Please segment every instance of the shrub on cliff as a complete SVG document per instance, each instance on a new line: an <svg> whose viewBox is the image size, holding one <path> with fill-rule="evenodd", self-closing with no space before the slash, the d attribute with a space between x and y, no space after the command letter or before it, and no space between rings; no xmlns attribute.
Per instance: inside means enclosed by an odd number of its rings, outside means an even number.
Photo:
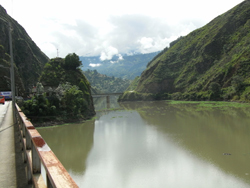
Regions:
<svg viewBox="0 0 250 188"><path fill-rule="evenodd" d="M51 93L53 93L50 97L46 98L46 93L40 94L42 93L37 93L31 100L25 101L22 107L23 112L29 117L36 116L53 116L57 115L61 116L61 115L65 116L62 118L73 117L83 117L86 113L87 108L88 110L88 104L86 100L85 99L84 93L80 90L79 90L78 86L72 85L69 83L65 83L67 84L60 84L56 90ZM39 82L36 87L39 88L44 87Z"/></svg>
<svg viewBox="0 0 250 188"><path fill-rule="evenodd" d="M45 95L45 94L41 95L36 95L30 100L24 102L22 108L22 110L27 116L32 118L32 116L52 116L56 114L56 107L53 105L51 105Z"/></svg>

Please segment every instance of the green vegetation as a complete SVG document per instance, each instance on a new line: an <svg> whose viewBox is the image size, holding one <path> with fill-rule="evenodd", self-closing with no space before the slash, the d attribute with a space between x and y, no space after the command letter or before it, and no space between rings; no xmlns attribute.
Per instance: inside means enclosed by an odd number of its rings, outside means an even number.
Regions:
<svg viewBox="0 0 250 188"><path fill-rule="evenodd" d="M138 75L131 83L127 89L125 90L127 91L131 91L135 90L138 84L139 80L140 77Z"/></svg>
<svg viewBox="0 0 250 188"><path fill-rule="evenodd" d="M203 27L192 32L185 37L181 37L172 43L171 47L162 52L150 62L141 75L134 93L137 93L137 100L144 100L143 96L148 95L156 96L161 99L184 100L226 100L250 102L249 98L250 74L250 19L250 1L243 1L242 3L222 15L219 16ZM134 100L135 97L126 91L120 99L121 101L128 100Z"/></svg>
<svg viewBox="0 0 250 188"><path fill-rule="evenodd" d="M243 108L241 107L249 108L250 106L248 103L242 103L232 102L216 101L217 102L211 101L180 101L166 100L167 104L197 104L198 106L211 107L219 108L226 107L239 107Z"/></svg>
<svg viewBox="0 0 250 188"><path fill-rule="evenodd" d="M28 90L31 86L35 85L39 78L45 63L50 59L38 48L38 47L32 40L27 33L24 28L8 15L5 9L0 5L0 26L1 30L0 35L0 64L6 66L4 67L9 67L10 58L9 53L9 24L10 22L13 29L12 34L12 38L14 57L14 62L16 67L15 70L15 77L16 83L18 90L19 95L26 96L25 92L28 92ZM0 90L9 90L9 86L6 80L5 76L9 78L9 70L5 69L0 73L0 82L5 84L0 85Z"/></svg>
<svg viewBox="0 0 250 188"><path fill-rule="evenodd" d="M40 94L42 95L36 95L30 100L24 102L22 107L22 111L29 117L36 116L55 116L57 111L56 106L51 105L48 99L46 98L45 94Z"/></svg>
<svg viewBox="0 0 250 188"><path fill-rule="evenodd" d="M74 52L73 54L69 54L65 57L65 61L64 65L65 69L75 70L76 69L82 65L82 63L79 59L79 55L78 57Z"/></svg>
<svg viewBox="0 0 250 188"><path fill-rule="evenodd" d="M55 120L53 121L58 121L58 120L62 121L70 119L70 120L75 119L85 119L90 115L88 107L88 103L83 93L77 86L73 86L68 83L64 84L60 84L52 94L48 98L42 88L31 100L28 100L23 103L22 110L26 115L28 117L34 122L41 121L41 122ZM41 83L37 83L37 90L42 87L43 87Z"/></svg>
<svg viewBox="0 0 250 188"><path fill-rule="evenodd" d="M125 91L131 82L131 81L126 79L116 78L114 76L110 77L99 73L95 70L86 70L88 71L83 71L84 74L87 78L91 84L92 92L96 94L105 93L121 93Z"/></svg>
<svg viewBox="0 0 250 188"><path fill-rule="evenodd" d="M44 69L39 80L42 83L38 83L36 88L38 93L34 96L31 100L24 102L22 109L26 115L34 121L38 120L39 121L53 120L58 121L70 120L85 119L90 117L95 114L92 97L91 96L90 85L88 81L80 69L81 63L78 56L74 54L69 54L64 58L56 58L52 59L44 65Z"/></svg>
<svg viewBox="0 0 250 188"><path fill-rule="evenodd" d="M0 47L0 66L2 66L0 69L0 91L11 91L10 68L11 67L10 62L10 56L6 53L5 49L1 44ZM25 91L24 89L24 85L22 80L19 74L18 69L14 64L14 67L15 83L17 87L17 91L19 95L23 95ZM5 68L2 68L3 67Z"/></svg>

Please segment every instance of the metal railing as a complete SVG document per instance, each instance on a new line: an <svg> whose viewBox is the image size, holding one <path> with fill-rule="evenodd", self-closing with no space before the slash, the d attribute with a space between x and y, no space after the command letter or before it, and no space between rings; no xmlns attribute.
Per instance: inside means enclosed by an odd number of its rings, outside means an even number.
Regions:
<svg viewBox="0 0 250 188"><path fill-rule="evenodd" d="M50 148L42 137L25 115L16 103L15 115L17 120L18 127L20 132L20 139L22 143L23 154L24 158L24 162L27 163L27 169L26 171L29 184L33 184L33 187L38 188L42 188L46 187L51 188L78 188L77 184L74 181Z"/></svg>

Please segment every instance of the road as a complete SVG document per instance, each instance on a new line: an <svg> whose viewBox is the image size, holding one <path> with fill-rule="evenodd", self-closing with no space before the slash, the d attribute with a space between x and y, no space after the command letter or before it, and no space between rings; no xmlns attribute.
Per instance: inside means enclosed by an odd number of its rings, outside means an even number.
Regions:
<svg viewBox="0 0 250 188"><path fill-rule="evenodd" d="M22 149L18 137L19 132L17 130L17 126L14 126L13 122L12 109L11 101L6 101L4 105L0 104L0 188L27 188L32 187L27 184L27 180L25 170L25 163L23 163L22 153Z"/></svg>
<svg viewBox="0 0 250 188"><path fill-rule="evenodd" d="M7 112L9 105L10 105L10 101L6 101L4 105L2 104L0 104L0 132L2 129L2 123Z"/></svg>

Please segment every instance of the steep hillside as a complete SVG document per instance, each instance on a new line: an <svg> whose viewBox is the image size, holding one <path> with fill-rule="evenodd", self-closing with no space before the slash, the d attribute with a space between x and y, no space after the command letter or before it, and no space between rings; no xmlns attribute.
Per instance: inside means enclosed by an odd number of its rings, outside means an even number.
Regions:
<svg viewBox="0 0 250 188"><path fill-rule="evenodd" d="M128 55L124 55L121 59L121 56L115 56L110 60L101 61L99 57L100 56L88 57L80 57L80 61L81 60L83 64L83 68L82 69L83 71L92 70L97 70L99 73L104 74L108 76L113 76L118 78L122 78L132 80L137 76L140 76L143 70L145 70L145 69L147 65L159 52L154 52L152 53L144 54ZM92 66L89 65L92 64Z"/></svg>
<svg viewBox="0 0 250 188"><path fill-rule="evenodd" d="M219 16L203 27L192 32L188 35L181 38L164 53L153 60L142 74L138 84L134 92L126 92L120 100L163 99L202 100L232 100L250 101L250 83L250 0L245 1L223 14Z"/></svg>
<svg viewBox="0 0 250 188"><path fill-rule="evenodd" d="M18 86L18 88L23 88L27 91L29 87L36 84L43 68L45 63L50 59L42 52L32 40L26 32L24 28L8 15L5 9L0 5L0 40L1 50L4 53L0 53L0 64L5 66L9 66L9 58L8 56L10 47L9 46L9 23L11 23L12 29L13 51L14 58L14 62L18 71L17 75L19 74L18 78L16 78ZM1 86L0 90L9 90L6 78L0 73L0 83L6 83ZM9 75L9 70L0 68L4 72L4 75Z"/></svg>
<svg viewBox="0 0 250 188"><path fill-rule="evenodd" d="M0 84L0 91L11 91L10 68L10 57L6 52L3 46L1 44L0 47ZM14 66L15 83L16 87L17 85L16 90L17 88L16 93L17 91L16 95L24 95L25 92L23 82L18 72L18 70L16 66Z"/></svg>
<svg viewBox="0 0 250 188"><path fill-rule="evenodd" d="M105 93L121 93L125 91L131 82L130 80L113 77L109 77L109 76L98 73L96 70L86 70L88 71L83 71L84 75L86 76L90 83L92 89L93 87L94 91L100 91L96 93L94 94Z"/></svg>

